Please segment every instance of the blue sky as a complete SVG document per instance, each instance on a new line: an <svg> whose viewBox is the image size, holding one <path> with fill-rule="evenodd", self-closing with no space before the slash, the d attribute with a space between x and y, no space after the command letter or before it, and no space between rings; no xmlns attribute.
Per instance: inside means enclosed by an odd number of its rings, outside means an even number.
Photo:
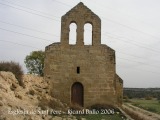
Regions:
<svg viewBox="0 0 160 120"><path fill-rule="evenodd" d="M91 0L81 0L82 2L101 18L102 26L101 43L106 44L112 48L116 51L116 70L119 75L124 81L124 87L160 87L160 33L159 35L160 27L160 13L159 15L160 7L160 0ZM15 0L0 0L0 61L8 61L12 60L20 63L23 67L24 71L26 70L24 63L24 58L33 51L38 50L44 50L46 46L54 42L59 42L60 40L61 16L65 14L69 10L80 2L80 0ZM85 39L86 44L90 43L91 35L90 26L89 24L84 27L86 27L85 34L86 34ZM75 37L74 31L75 27L74 24L70 26L71 31L71 44Z"/></svg>

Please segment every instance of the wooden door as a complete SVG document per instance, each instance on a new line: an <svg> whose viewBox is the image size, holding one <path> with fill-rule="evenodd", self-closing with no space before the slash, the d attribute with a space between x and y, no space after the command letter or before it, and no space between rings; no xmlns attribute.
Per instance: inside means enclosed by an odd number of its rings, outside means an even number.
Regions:
<svg viewBox="0 0 160 120"><path fill-rule="evenodd" d="M83 85L81 83L77 82L73 84L71 90L71 101L73 104L77 104L81 106L83 106Z"/></svg>

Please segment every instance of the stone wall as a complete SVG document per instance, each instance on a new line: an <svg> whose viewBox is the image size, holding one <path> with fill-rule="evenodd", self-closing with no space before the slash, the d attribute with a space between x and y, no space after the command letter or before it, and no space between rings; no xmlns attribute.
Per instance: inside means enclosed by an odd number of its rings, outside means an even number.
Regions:
<svg viewBox="0 0 160 120"><path fill-rule="evenodd" d="M123 98L123 81L116 73L116 89L117 97L118 105L120 105L121 107L123 100L122 102Z"/></svg>
<svg viewBox="0 0 160 120"><path fill-rule="evenodd" d="M82 84L84 88L84 106L87 106L98 103L112 104L116 104L117 103L117 99L116 84L117 82L117 89L121 94L121 91L119 91L121 87L118 83L120 83L114 78L116 77L115 70L115 53L112 49L105 45L100 46L96 47L92 46L80 46L82 47L75 46L71 46L71 45L67 48L61 48L61 44L51 44L53 45L47 47L46 49L45 70L45 79L49 81L50 83L50 91L53 96L59 99L63 100L63 102L70 103L71 101L71 87L73 83L78 82L82 83ZM80 67L80 74L77 74L77 67Z"/></svg>

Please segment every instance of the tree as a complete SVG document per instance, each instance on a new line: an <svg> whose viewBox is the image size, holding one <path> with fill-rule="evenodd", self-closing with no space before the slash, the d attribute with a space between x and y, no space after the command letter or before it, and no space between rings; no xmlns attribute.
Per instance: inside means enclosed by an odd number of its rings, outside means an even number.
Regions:
<svg viewBox="0 0 160 120"><path fill-rule="evenodd" d="M26 66L28 70L28 73L33 74L34 74L38 75L43 76L44 61L45 56L45 52L43 51L34 51L29 54L31 55L27 55L24 62L25 62Z"/></svg>

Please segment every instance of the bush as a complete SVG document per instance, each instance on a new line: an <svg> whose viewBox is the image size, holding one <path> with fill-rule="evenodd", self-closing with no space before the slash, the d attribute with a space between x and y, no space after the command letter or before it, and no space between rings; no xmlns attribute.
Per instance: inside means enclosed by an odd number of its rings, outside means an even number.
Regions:
<svg viewBox="0 0 160 120"><path fill-rule="evenodd" d="M148 108L147 110L152 112L157 113L158 111L154 108Z"/></svg>
<svg viewBox="0 0 160 120"><path fill-rule="evenodd" d="M66 105L65 107L59 100L52 98L54 99L47 99L43 96L41 100L39 102L38 106L41 107L42 110L47 110L47 108L58 109L65 109Z"/></svg>
<svg viewBox="0 0 160 120"><path fill-rule="evenodd" d="M20 64L12 61L10 62L0 62L0 71L12 72L15 76L21 86L23 86L22 78L23 72L22 67L19 65Z"/></svg>
<svg viewBox="0 0 160 120"><path fill-rule="evenodd" d="M69 106L70 109L75 110L80 110L84 109L84 108L77 104L72 104L72 102Z"/></svg>
<svg viewBox="0 0 160 120"><path fill-rule="evenodd" d="M152 97L151 96L147 96L146 95L145 100L152 100Z"/></svg>
<svg viewBox="0 0 160 120"><path fill-rule="evenodd" d="M158 99L160 102L160 95L158 95L157 97L157 101Z"/></svg>
<svg viewBox="0 0 160 120"><path fill-rule="evenodd" d="M129 98L127 98L129 97L125 95L124 97L123 95L123 101L126 102L130 102Z"/></svg>
<svg viewBox="0 0 160 120"><path fill-rule="evenodd" d="M87 108L93 110L94 109L98 110L105 109L113 109L117 112L120 112L119 109L114 106L106 104L95 104Z"/></svg>
<svg viewBox="0 0 160 120"><path fill-rule="evenodd" d="M125 95L124 97L123 95L123 99L129 99L128 96Z"/></svg>

